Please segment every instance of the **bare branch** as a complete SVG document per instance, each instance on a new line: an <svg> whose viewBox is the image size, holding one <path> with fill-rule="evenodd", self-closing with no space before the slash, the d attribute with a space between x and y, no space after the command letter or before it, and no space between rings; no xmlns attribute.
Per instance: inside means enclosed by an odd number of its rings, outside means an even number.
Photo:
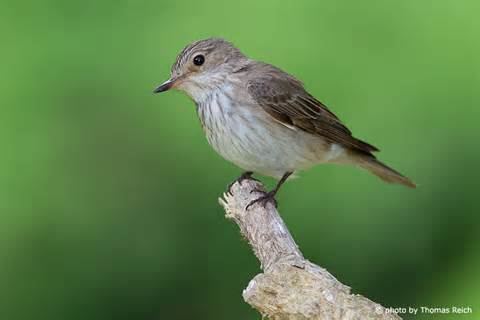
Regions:
<svg viewBox="0 0 480 320"><path fill-rule="evenodd" d="M350 288L342 284L326 270L305 259L299 249L275 207L269 203L265 208L257 203L245 211L248 204L259 196L253 189L264 189L262 184L253 180L244 180L242 184L236 183L231 187L231 194L227 193L219 200L226 212L226 217L233 220L239 227L242 234L248 241L260 262L263 273L257 275L252 279L243 293L244 300L261 313L273 320L340 319L344 320L355 319L401 319L398 315L389 313L384 307L362 296L350 293Z"/></svg>

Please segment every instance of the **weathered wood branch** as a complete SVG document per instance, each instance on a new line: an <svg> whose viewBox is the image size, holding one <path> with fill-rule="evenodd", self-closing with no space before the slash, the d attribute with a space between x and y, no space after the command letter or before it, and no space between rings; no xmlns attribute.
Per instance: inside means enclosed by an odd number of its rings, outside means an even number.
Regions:
<svg viewBox="0 0 480 320"><path fill-rule="evenodd" d="M360 295L350 293L350 288L340 282L326 270L312 263L304 258L282 219L273 204L262 205L256 204L245 210L246 206L260 195L254 189L265 190L262 184L253 180L245 180L241 183L235 183L231 189L231 193L225 193L220 201L226 212L226 217L233 220L239 227L241 233L248 241L260 262L263 273L257 275L252 279L243 293L244 300L266 317L273 320L340 319L344 320L355 319L401 319L397 315L389 313L384 307Z"/></svg>

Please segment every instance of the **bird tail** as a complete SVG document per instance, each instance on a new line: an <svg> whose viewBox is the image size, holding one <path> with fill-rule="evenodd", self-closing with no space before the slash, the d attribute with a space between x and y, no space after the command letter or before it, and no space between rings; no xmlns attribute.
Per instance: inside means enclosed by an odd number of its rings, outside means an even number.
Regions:
<svg viewBox="0 0 480 320"><path fill-rule="evenodd" d="M375 175L384 181L388 183L399 184L406 186L410 188L416 188L416 184L411 180L397 171L389 167L375 158L375 156L368 154L360 154L356 153L354 159L355 157L355 164L368 171Z"/></svg>

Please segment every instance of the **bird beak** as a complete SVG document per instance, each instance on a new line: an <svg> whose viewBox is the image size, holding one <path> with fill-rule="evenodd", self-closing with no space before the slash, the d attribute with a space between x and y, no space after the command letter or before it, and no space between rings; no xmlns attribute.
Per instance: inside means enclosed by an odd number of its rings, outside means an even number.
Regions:
<svg viewBox="0 0 480 320"><path fill-rule="evenodd" d="M158 93L166 91L170 89L174 86L175 82L175 80L173 79L169 79L159 86L152 92L157 93Z"/></svg>

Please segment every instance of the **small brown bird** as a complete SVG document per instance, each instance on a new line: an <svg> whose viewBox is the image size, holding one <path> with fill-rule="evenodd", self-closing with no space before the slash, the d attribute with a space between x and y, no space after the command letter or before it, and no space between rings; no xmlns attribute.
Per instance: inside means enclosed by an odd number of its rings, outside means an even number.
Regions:
<svg viewBox="0 0 480 320"><path fill-rule="evenodd" d="M349 129L327 107L305 90L302 83L294 77L274 66L248 58L229 42L217 37L193 42L181 51L171 69L171 78L155 89L155 93L166 91L174 88L184 92L192 98L197 106L197 112L209 143L221 156L245 170L237 181L250 178L254 172L279 179L276 188L248 204L271 201L276 204L274 196L287 178L297 171L306 169L314 165L324 163L332 163L356 165L367 170L388 183L396 183L414 188L415 184L411 180L379 161L372 153L379 150L372 145L354 137Z"/></svg>

